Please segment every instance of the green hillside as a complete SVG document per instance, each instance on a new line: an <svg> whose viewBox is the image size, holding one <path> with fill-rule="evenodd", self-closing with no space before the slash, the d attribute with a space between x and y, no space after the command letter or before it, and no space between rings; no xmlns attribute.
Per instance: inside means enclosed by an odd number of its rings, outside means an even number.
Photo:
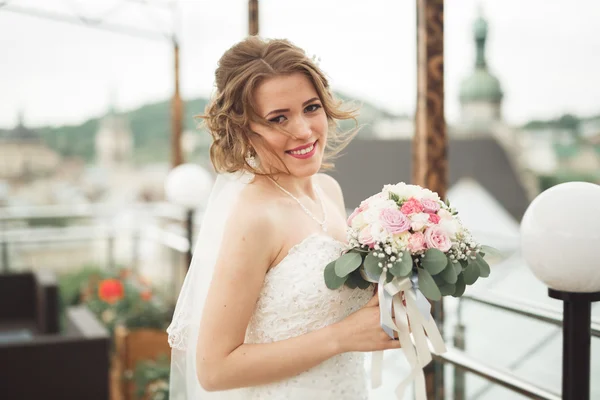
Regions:
<svg viewBox="0 0 600 400"><path fill-rule="evenodd" d="M128 112L118 113L128 118L134 137L134 162L141 163L169 160L170 152L170 102L164 101L158 103L148 104ZM89 119L81 125L35 128L50 146L64 156L78 156L89 162L94 161L94 140L100 118ZM184 102L185 111L184 124L186 130L197 131L201 139L201 145L195 156L201 156L205 154L210 143L210 136L204 132L199 131L194 116L203 113L208 100L204 98L197 98ZM382 117L389 117L390 114L367 102L359 102L343 94L335 93L340 99L361 105L359 123L366 125L359 135L367 138L370 134L369 124ZM343 121L340 128L345 130L353 128L353 121Z"/></svg>

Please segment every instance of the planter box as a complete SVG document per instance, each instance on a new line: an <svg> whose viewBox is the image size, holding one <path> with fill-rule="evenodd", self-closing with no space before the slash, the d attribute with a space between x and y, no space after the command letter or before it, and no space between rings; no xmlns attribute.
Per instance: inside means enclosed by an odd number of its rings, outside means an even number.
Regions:
<svg viewBox="0 0 600 400"><path fill-rule="evenodd" d="M111 390L111 396L112 400L135 400L135 394L134 382L125 379L124 376L132 376L134 370L138 361L149 360L155 360L162 354L166 355L170 358L171 350L167 340L169 335L163 330L149 329L144 328L131 330L121 326L117 326L114 333L115 347L115 354L113 361L111 376L112 386L121 388L117 391Z"/></svg>

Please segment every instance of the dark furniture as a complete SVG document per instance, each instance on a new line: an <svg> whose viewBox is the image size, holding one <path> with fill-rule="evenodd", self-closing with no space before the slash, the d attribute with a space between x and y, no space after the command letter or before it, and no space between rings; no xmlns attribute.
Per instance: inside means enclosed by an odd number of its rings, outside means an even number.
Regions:
<svg viewBox="0 0 600 400"><path fill-rule="evenodd" d="M109 398L109 334L96 318L85 306L67 308L65 332L59 332L58 291L55 279L51 274L44 273L0 275L0 397L7 400L68 399L105 400Z"/></svg>

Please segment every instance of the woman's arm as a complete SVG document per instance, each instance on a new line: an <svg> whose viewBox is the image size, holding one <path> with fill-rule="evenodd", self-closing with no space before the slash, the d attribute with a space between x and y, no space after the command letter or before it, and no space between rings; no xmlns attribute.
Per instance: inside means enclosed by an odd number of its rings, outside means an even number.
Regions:
<svg viewBox="0 0 600 400"><path fill-rule="evenodd" d="M286 340L268 344L244 344L246 329L258 298L268 268L277 255L279 249L274 249L268 244L278 243L274 220L275 216L269 207L255 203L250 199L244 199L236 208L227 224L222 246L203 313L197 350L197 367L199 381L205 390L221 390L262 384L290 377L307 370L340 352L334 333L329 332L334 328L324 329Z"/></svg>

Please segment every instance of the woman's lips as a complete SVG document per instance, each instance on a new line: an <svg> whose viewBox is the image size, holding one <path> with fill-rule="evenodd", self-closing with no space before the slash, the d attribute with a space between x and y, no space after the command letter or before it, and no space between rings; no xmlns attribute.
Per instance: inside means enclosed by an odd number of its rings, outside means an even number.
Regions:
<svg viewBox="0 0 600 400"><path fill-rule="evenodd" d="M304 149L300 150L294 150L286 151L286 154L298 159L307 159L311 157L315 154L318 141L318 140L312 144L308 146L304 146Z"/></svg>

